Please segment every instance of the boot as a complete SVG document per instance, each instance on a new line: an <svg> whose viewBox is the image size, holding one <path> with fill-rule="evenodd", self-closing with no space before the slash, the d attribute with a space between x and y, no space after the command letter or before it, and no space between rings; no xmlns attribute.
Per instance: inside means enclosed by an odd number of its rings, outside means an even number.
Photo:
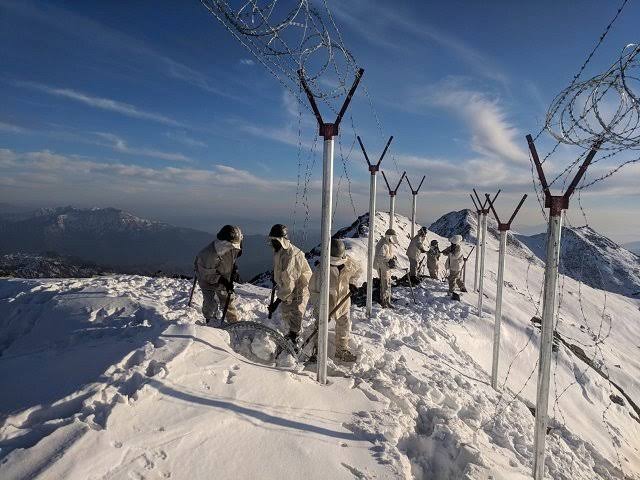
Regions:
<svg viewBox="0 0 640 480"><path fill-rule="evenodd" d="M358 357L347 349L336 349L335 356L334 355L335 360L341 361L347 363L352 363L356 361Z"/></svg>
<svg viewBox="0 0 640 480"><path fill-rule="evenodd" d="M298 336L298 332L291 331L284 337L287 339L291 342L294 346L297 345Z"/></svg>
<svg viewBox="0 0 640 480"><path fill-rule="evenodd" d="M467 287L462 286L464 287L460 288L460 291L465 293L469 291L465 288Z"/></svg>

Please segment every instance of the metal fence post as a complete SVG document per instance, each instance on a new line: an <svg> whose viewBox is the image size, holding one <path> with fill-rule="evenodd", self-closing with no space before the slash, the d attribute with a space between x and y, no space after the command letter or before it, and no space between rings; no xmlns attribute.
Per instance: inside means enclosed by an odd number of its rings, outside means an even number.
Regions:
<svg viewBox="0 0 640 480"><path fill-rule="evenodd" d="M366 314L369 319L372 313L373 281L373 274L375 229L376 205L377 175L381 163L386 153L393 138L393 136L390 137L377 163L375 164L371 163L360 137L357 138L369 168L370 176L370 190L369 213L369 228L368 241L367 264L367 278L366 301Z"/></svg>
<svg viewBox="0 0 640 480"><path fill-rule="evenodd" d="M543 304L536 403L536 417L534 437L534 458L533 475L535 480L542 480L544 476L545 448L548 420L548 399L550 387L550 372L552 357L552 345L554 330L554 321L556 310L557 282L559 271L560 247L563 211L569 208L569 199L586 171L602 143L602 139L595 142L566 191L563 195L551 195L549 187L532 136L528 134L526 137L533 161L535 165L545 198L545 207L550 209L549 215L544 285Z"/></svg>
<svg viewBox="0 0 640 480"><path fill-rule="evenodd" d="M334 123L325 123L317 106L314 96L305 79L302 68L298 73L299 79L308 99L319 126L319 135L324 138L323 151L322 209L321 222L320 275L320 285L318 331L318 364L317 379L319 383L326 384L327 378L328 323L329 309L330 249L331 237L333 173L334 145L334 137L338 135L340 123L364 72L363 68L358 70L351 88L346 97Z"/></svg>

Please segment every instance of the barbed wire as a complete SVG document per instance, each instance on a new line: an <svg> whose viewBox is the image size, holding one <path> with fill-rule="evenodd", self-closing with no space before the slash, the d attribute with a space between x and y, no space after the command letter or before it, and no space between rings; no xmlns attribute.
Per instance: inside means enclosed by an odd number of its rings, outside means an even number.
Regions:
<svg viewBox="0 0 640 480"><path fill-rule="evenodd" d="M552 102L546 117L545 126L551 135L559 142L589 149L597 142L603 142L599 150L620 148L635 149L640 148L640 102L634 88L640 80L640 45L630 44L624 47L619 57L606 71L583 82L573 83L560 93Z"/></svg>

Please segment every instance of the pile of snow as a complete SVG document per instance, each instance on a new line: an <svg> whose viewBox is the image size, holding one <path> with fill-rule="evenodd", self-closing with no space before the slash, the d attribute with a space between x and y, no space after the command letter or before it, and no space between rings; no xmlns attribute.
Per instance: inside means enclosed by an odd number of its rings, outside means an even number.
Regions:
<svg viewBox="0 0 640 480"><path fill-rule="evenodd" d="M115 276L81 280L0 280L0 375L11 388L0 397L0 478L179 478L310 478L525 479L531 476L539 332L531 317L537 316L543 277L542 267L519 255L508 255L506 265L498 393L489 386L497 264L497 243L487 247L484 316L475 314L475 294L464 295L461 302L451 302L441 281L426 280L414 291L416 304L408 288L394 287L394 310L374 308L371 320L365 317L364 308L353 307L351 347L359 356L354 365L329 363L330 385L317 385L314 372L296 364L285 369L253 363L247 356L266 357L273 347L265 338L248 340L246 356L230 348L228 333L196 324L200 308L187 308L189 281L146 277ZM554 349L546 464L548 479L640 479L640 419L639 300L594 289L563 276L557 330L562 339ZM268 289L244 284L237 289L240 318L280 326L279 314L267 321ZM352 255L365 266L366 250L365 220L344 231ZM397 218L400 241L406 249L409 224ZM387 228L383 212L375 232L377 237ZM305 335L310 332L313 322L309 314L303 325ZM329 354L333 355L333 332L331 326ZM197 291L193 304L199 306L202 297Z"/></svg>

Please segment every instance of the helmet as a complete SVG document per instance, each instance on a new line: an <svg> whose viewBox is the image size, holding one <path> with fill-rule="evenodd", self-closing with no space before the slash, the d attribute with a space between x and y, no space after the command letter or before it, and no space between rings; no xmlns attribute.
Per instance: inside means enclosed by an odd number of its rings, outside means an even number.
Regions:
<svg viewBox="0 0 640 480"><path fill-rule="evenodd" d="M451 243L451 244L456 245L462 242L462 236L460 235L454 235L449 239Z"/></svg>
<svg viewBox="0 0 640 480"><path fill-rule="evenodd" d="M396 234L395 230L391 229L388 229L385 233L386 236L391 236L391 235L395 236Z"/></svg>
<svg viewBox="0 0 640 480"><path fill-rule="evenodd" d="M282 224L276 224L274 225L273 225L269 233L269 237L282 238L288 238L288 233L286 225Z"/></svg>
<svg viewBox="0 0 640 480"><path fill-rule="evenodd" d="M428 231L426 227L421 227L418 233L423 236L427 234Z"/></svg>
<svg viewBox="0 0 640 480"><path fill-rule="evenodd" d="M330 249L330 256L336 258L344 258L346 254L346 249L344 243L341 239L332 239Z"/></svg>
<svg viewBox="0 0 640 480"><path fill-rule="evenodd" d="M434 241L433 239L430 243L431 246L436 246L438 245L438 241L434 239Z"/></svg>
<svg viewBox="0 0 640 480"><path fill-rule="evenodd" d="M217 239L223 241L227 241L232 244L236 248L241 248L242 234L240 229L238 226L226 225L225 224L217 234Z"/></svg>

